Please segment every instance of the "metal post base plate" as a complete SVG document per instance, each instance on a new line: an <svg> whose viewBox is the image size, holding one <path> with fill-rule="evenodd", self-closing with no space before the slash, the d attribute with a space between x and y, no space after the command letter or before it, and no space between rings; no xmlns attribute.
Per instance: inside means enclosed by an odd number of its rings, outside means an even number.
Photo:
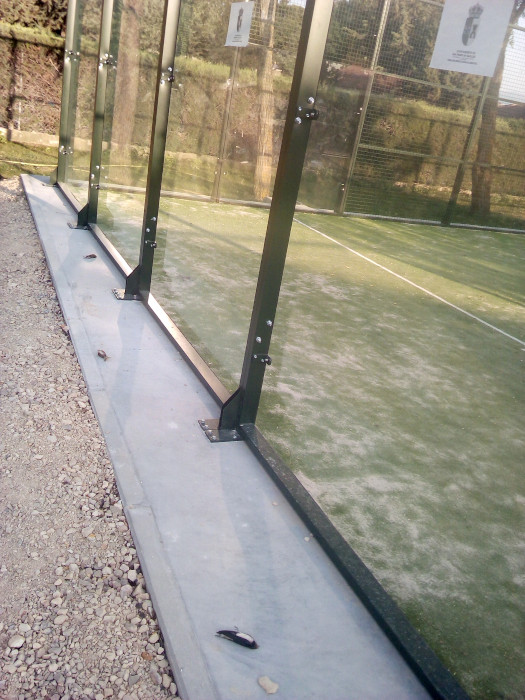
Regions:
<svg viewBox="0 0 525 700"><path fill-rule="evenodd" d="M112 290L112 291L117 300L139 300L141 299L140 295L128 294L125 291L125 289L116 289L116 288Z"/></svg>
<svg viewBox="0 0 525 700"><path fill-rule="evenodd" d="M79 224L75 221L72 221L67 224L70 229L88 230L89 227L87 225L83 225Z"/></svg>
<svg viewBox="0 0 525 700"><path fill-rule="evenodd" d="M223 429L219 428L219 419L204 419L198 421L207 438L208 438L210 442L222 442L239 441L243 439L236 429Z"/></svg>

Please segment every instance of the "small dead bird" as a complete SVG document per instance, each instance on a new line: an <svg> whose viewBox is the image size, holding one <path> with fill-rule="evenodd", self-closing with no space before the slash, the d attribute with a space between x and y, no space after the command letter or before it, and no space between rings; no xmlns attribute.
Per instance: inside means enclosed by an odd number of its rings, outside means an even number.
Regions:
<svg viewBox="0 0 525 700"><path fill-rule="evenodd" d="M97 353L99 357L103 359L104 361L108 361L106 360L109 359L109 357L103 349L99 349Z"/></svg>
<svg viewBox="0 0 525 700"><path fill-rule="evenodd" d="M252 636L246 633L241 632L236 628L233 630L219 630L215 635L229 640L237 644L253 649L257 649L258 645L255 640Z"/></svg>
<svg viewBox="0 0 525 700"><path fill-rule="evenodd" d="M85 259L93 259L97 258L97 255L94 253L90 253L92 254L85 255L84 258Z"/></svg>

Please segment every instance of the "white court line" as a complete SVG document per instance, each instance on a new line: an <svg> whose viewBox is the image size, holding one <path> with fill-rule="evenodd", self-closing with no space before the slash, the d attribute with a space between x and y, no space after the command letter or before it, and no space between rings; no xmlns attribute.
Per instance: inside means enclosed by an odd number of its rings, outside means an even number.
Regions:
<svg viewBox="0 0 525 700"><path fill-rule="evenodd" d="M294 217L294 221L309 229L375 266L412 286L430 296L463 314L491 329L507 337L525 347L525 342L517 338L462 308L454 304L439 296L399 274L376 262L370 258L345 245L328 235L305 223Z"/></svg>

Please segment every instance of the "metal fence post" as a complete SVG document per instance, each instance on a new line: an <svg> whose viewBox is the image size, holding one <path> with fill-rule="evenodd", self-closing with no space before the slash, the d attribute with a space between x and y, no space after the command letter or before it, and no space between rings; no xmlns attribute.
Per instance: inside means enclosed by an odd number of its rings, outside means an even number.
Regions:
<svg viewBox="0 0 525 700"><path fill-rule="evenodd" d="M388 15L391 3L391 0L383 0L383 4L375 43L374 50L370 64L370 69L372 72L369 77L359 112L359 119L351 154L349 158L346 177L339 194L339 201L335 209L336 213L342 214L345 210L345 205L351 180L353 176L358 151L372 90L373 83L375 76L374 72L377 66Z"/></svg>
<svg viewBox="0 0 525 700"><path fill-rule="evenodd" d="M80 0L69 0L68 6L62 84L61 107L59 131L59 144L57 168L50 178L50 184L55 185L66 180L68 161L73 152L72 139L73 133L74 112L71 108L73 97L76 92L80 54L80 43L81 39L79 27Z"/></svg>
<svg viewBox="0 0 525 700"><path fill-rule="evenodd" d="M181 0L166 0L164 10L154 106L150 147L139 264L127 278L125 290L113 290L118 299L134 299L139 297L146 301L150 291L155 247L157 247L156 238L157 226L167 134L171 92L174 79L174 66Z"/></svg>
<svg viewBox="0 0 525 700"><path fill-rule="evenodd" d="M269 349L289 240L302 173L311 123L319 115L314 105L331 15L333 0L307 0L303 20L280 153L252 314L239 387L224 405L219 421L200 421L210 441L232 440L240 437L235 430L243 424L254 423L258 409L266 365L270 363Z"/></svg>

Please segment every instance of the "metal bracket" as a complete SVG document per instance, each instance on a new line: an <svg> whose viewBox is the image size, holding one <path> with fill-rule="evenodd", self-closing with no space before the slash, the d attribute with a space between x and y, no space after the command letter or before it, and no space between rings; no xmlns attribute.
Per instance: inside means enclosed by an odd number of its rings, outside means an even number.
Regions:
<svg viewBox="0 0 525 700"><path fill-rule="evenodd" d="M71 222L67 222L67 224L70 229L79 230L87 230L90 228L86 225L78 224L78 220L77 222L73 221L69 221Z"/></svg>
<svg viewBox="0 0 525 700"><path fill-rule="evenodd" d="M71 50L65 50L64 55L65 53L65 60L72 60L74 61L79 60L80 54L80 52L76 52Z"/></svg>
<svg viewBox="0 0 525 700"><path fill-rule="evenodd" d="M113 55L105 53L104 56L99 59L99 68L103 68L103 65L111 66L115 68L116 68L117 64L116 58L115 60L113 56Z"/></svg>
<svg viewBox="0 0 525 700"><path fill-rule="evenodd" d="M243 439L236 429L227 429L219 428L219 419L203 419L198 421L199 424L209 441L214 443L223 442L239 441Z"/></svg>
<svg viewBox="0 0 525 700"><path fill-rule="evenodd" d="M299 125L303 119L308 120L318 120L320 115L319 110L311 107L304 108L298 105L297 109L295 121Z"/></svg>
<svg viewBox="0 0 525 700"><path fill-rule="evenodd" d="M272 360L270 356L266 354L254 354L253 357L254 360L257 360L265 364L270 365L272 364Z"/></svg>
<svg viewBox="0 0 525 700"><path fill-rule="evenodd" d="M76 221L71 221L67 224L70 229L88 230L88 216L89 208L87 204L83 208L78 211Z"/></svg>
<svg viewBox="0 0 525 700"><path fill-rule="evenodd" d="M140 295L136 294L130 294L126 293L125 289L118 289L114 288L112 291L117 300L133 300L140 301L141 299Z"/></svg>
<svg viewBox="0 0 525 700"><path fill-rule="evenodd" d="M167 76L165 71L162 71L161 76L161 82L160 80L161 85L165 84L166 82L170 83L174 82L175 78L172 67L169 67Z"/></svg>

